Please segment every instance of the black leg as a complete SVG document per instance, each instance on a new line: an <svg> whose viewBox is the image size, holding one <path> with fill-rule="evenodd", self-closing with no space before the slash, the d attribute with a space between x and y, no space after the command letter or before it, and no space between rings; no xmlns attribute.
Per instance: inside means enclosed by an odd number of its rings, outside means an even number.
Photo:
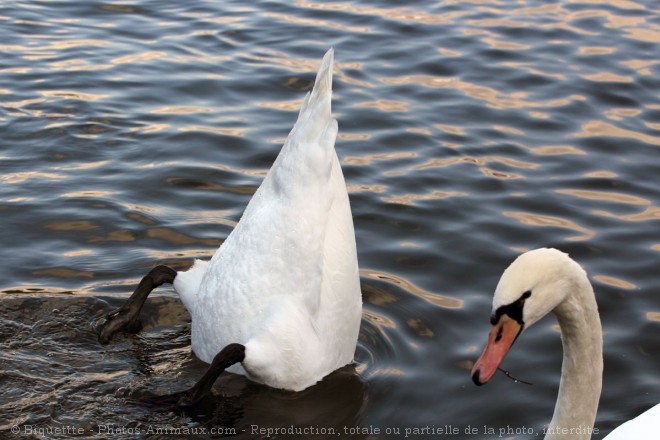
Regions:
<svg viewBox="0 0 660 440"><path fill-rule="evenodd" d="M155 288L165 283L172 283L176 276L177 272L168 266L160 265L151 270L146 276L144 276L129 299L118 309L108 314L106 323L102 327L98 338L100 343L106 344L112 339L113 335L121 330L125 330L132 333L139 331L143 327L139 319L140 312L150 292Z"/></svg>
<svg viewBox="0 0 660 440"><path fill-rule="evenodd" d="M172 403L175 408L184 409L192 407L201 401L206 396L221 373L230 366L243 361L245 357L245 346L236 343L232 343L223 348L214 358L208 369L195 385L188 390L170 395L162 396L153 399L153 404L163 405L170 410Z"/></svg>

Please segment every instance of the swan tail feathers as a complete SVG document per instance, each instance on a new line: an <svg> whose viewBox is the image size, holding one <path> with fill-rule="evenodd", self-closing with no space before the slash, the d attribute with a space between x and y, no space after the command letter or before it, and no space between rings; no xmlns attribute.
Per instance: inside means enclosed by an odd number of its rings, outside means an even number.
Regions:
<svg viewBox="0 0 660 440"><path fill-rule="evenodd" d="M193 305L196 304L197 296L201 283L203 277L208 269L209 263L210 262L201 260L195 259L193 265L186 271L178 272L173 284L175 290L179 295L184 305L191 314L193 313Z"/></svg>
<svg viewBox="0 0 660 440"><path fill-rule="evenodd" d="M332 83L334 59L334 48L330 48L325 54L316 77L314 88L312 92L312 97L315 94L323 96L332 94Z"/></svg>
<svg viewBox="0 0 660 440"><path fill-rule="evenodd" d="M327 127L333 120L331 113L332 82L333 70L334 51L331 47L325 55L317 74L313 90L307 94L304 100L299 113L298 118L289 137L289 141L295 145L321 144L324 148L329 143L321 141L326 133L331 133L332 130L328 131ZM330 136L331 140L334 147L334 137Z"/></svg>

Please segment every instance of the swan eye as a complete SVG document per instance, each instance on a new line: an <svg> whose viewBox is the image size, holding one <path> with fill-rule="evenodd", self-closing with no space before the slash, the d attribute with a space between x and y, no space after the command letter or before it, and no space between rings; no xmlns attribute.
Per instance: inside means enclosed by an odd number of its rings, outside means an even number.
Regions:
<svg viewBox="0 0 660 440"><path fill-rule="evenodd" d="M501 315L505 314L519 323L519 324L524 325L523 317L523 307L526 299L531 296L531 291L526 291L519 299L510 304L499 307L491 317L490 321L492 325L496 325Z"/></svg>

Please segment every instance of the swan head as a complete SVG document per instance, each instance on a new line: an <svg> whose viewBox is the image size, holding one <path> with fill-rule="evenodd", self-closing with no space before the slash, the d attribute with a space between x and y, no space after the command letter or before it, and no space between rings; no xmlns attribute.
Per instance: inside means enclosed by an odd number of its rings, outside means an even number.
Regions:
<svg viewBox="0 0 660 440"><path fill-rule="evenodd" d="M555 249L543 248L526 252L519 256L504 272L495 290L491 319L492 326L486 347L472 369L472 378L475 384L482 385L492 378L513 344L524 329L531 326L557 307L569 296L574 287L576 277L586 279L586 275L582 268L566 254Z"/></svg>

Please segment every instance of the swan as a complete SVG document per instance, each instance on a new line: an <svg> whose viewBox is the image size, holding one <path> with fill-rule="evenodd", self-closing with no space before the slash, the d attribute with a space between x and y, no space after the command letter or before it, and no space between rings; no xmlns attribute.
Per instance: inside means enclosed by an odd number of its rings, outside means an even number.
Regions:
<svg viewBox="0 0 660 440"><path fill-rule="evenodd" d="M557 316L561 332L564 353L559 391L553 417L546 431L545 440L558 439L587 440L591 438L602 385L603 358L602 353L603 343L601 325L594 292L585 271L565 253L549 248L541 248L521 254L504 272L495 290L491 319L492 326L486 347L470 372L475 385L483 385L491 379L511 347L523 330L532 325L551 311ZM633 440L657 439L660 432L660 403L638 417L623 424L606 437L607 440Z"/></svg>
<svg viewBox="0 0 660 440"><path fill-rule="evenodd" d="M191 345L196 357L211 365L204 375L191 389L173 396L179 396L176 407L185 408L198 403L210 389L218 376L225 370L245 376L251 380L278 389L301 391L315 384L331 372L352 362L355 351L361 318L362 304L354 229L346 186L334 145L338 130L337 122L331 115L332 72L334 53L332 47L324 56L313 89L304 99L296 122L273 165L248 204L238 224L209 261L196 260L188 270L178 272L166 266L157 266L142 279L132 295L122 307L110 313L99 334L99 341L105 345L120 330L135 332L141 328L139 313L149 293L162 283L171 283L192 318Z"/></svg>

